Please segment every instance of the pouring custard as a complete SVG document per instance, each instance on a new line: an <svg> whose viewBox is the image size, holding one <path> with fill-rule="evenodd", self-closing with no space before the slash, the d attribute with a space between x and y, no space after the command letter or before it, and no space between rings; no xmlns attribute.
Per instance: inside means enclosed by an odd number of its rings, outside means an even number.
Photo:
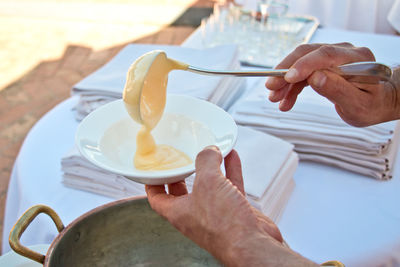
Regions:
<svg viewBox="0 0 400 267"><path fill-rule="evenodd" d="M165 144L157 145L151 133L154 128L162 117L166 101L166 90L168 79L168 73L175 69L185 70L189 65L167 58L164 51L151 51L138 58L131 66L128 71L126 83L123 92L123 100L128 113L134 120L142 125L136 136L136 145L137 147L134 158L134 165L136 169L143 170L164 170L182 167L191 164L192 160L183 152Z"/></svg>

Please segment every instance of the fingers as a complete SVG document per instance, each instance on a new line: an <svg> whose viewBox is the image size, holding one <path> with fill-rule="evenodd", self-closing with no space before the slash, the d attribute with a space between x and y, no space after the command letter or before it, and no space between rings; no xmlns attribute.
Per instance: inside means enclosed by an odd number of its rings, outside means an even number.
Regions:
<svg viewBox="0 0 400 267"><path fill-rule="evenodd" d="M165 188L164 185L145 185L145 189L147 194L148 200L152 208L158 213L165 217L166 217L167 211L168 211L171 204L170 203L172 199L174 196L166 194Z"/></svg>
<svg viewBox="0 0 400 267"><path fill-rule="evenodd" d="M316 50L325 45L325 44L316 43L314 44L306 44L300 45L292 52L282 60L282 62L277 65L276 68L285 69L289 68L300 58ZM340 46L343 44L337 44L336 45Z"/></svg>
<svg viewBox="0 0 400 267"><path fill-rule="evenodd" d="M335 104L335 108L339 116L348 124L359 127L370 125L369 121L372 121L375 114L371 114L369 110L374 108L372 106L374 101L379 101L375 91L373 90L378 88L377 84L373 86L369 85L363 85L352 83L335 73L328 71L316 71L309 77L308 81L315 91L328 99Z"/></svg>
<svg viewBox="0 0 400 267"><path fill-rule="evenodd" d="M159 196L165 194L166 194L165 187L164 185L145 185L145 190L147 194L149 199L154 198L152 197Z"/></svg>
<svg viewBox="0 0 400 267"><path fill-rule="evenodd" d="M296 83L307 79L314 71L319 70L326 69L348 63L362 61L374 61L375 59L372 53L368 48L360 47L353 47L349 44L343 44L341 45L324 45L306 54L294 62L285 76L285 80L289 83Z"/></svg>
<svg viewBox="0 0 400 267"><path fill-rule="evenodd" d="M348 43L340 43L342 44L326 45L318 44L302 45L297 48L282 61L277 67L282 68L290 68L284 78L276 79L276 78L267 80L266 87L272 91L269 98L272 102L276 102L280 101L279 109L282 111L287 111L291 109L295 103L299 94L308 83L315 89L319 89L318 93L325 96L333 102L340 101L347 103L351 100L342 98L354 92L344 92L344 94L335 94L341 92L343 88L355 88L355 86L350 86L350 83L344 83L344 79L339 80L337 75L328 81L322 71L334 67L347 63L361 61L375 61L374 55L368 48L362 47L355 47ZM335 85L332 90L326 91L322 89L328 89L329 82Z"/></svg>
<svg viewBox="0 0 400 267"><path fill-rule="evenodd" d="M239 156L235 150L232 150L225 158L224 164L225 166L227 180L228 178L234 186L235 185L242 194L245 195L243 180L241 163L240 160Z"/></svg>
<svg viewBox="0 0 400 267"><path fill-rule="evenodd" d="M309 44L305 45L302 45L298 46L295 50L283 59L275 68L276 69L287 69L289 68L300 58L314 50L317 49L323 45L321 44ZM268 89L273 90L278 90L282 88L287 83L284 78L276 77L272 77L268 79L267 80L265 85Z"/></svg>
<svg viewBox="0 0 400 267"><path fill-rule="evenodd" d="M282 111L288 111L293 107L299 94L306 85L307 78L315 71L318 70L326 69L346 63L356 61L374 60L374 57L370 50L366 48L356 48L352 45L348 43L342 43L331 45L321 44L312 44L300 45L279 64L278 63L277 68L290 68L284 78L271 78L266 81L266 87L271 90L269 98L272 102L280 102L279 109Z"/></svg>
<svg viewBox="0 0 400 267"><path fill-rule="evenodd" d="M220 168L220 166L222 162L222 155L218 147L214 146L210 146L208 147L207 147L203 150L197 155L195 163L196 173L196 177L213 177L216 175L220 175L222 174ZM197 180L199 179L194 179Z"/></svg>
<svg viewBox="0 0 400 267"><path fill-rule="evenodd" d="M282 100L287 94L290 89L290 84L285 83L287 84L278 90L272 91L271 91L269 95L269 100L272 102L278 102Z"/></svg>
<svg viewBox="0 0 400 267"><path fill-rule="evenodd" d="M349 110L354 106L355 100L363 98L366 92L361 90L353 84L349 82L339 75L329 71L316 71L308 78L308 82L315 91L321 95L327 98L332 102L341 106L346 106Z"/></svg>
<svg viewBox="0 0 400 267"><path fill-rule="evenodd" d="M168 184L169 195L166 193L164 185L145 185L145 189L148 197L148 200L152 208L161 215L166 216L167 212L170 208L175 197L184 195L188 193L185 181L181 181L172 184Z"/></svg>
<svg viewBox="0 0 400 267"><path fill-rule="evenodd" d="M308 82L304 81L302 82L301 82L293 84L289 84L288 87L289 88L286 93L279 105L279 109L282 111L289 111L294 105L297 99L297 97L303 89L306 85L307 87L307 83Z"/></svg>
<svg viewBox="0 0 400 267"><path fill-rule="evenodd" d="M187 194L188 192L185 181L180 181L172 184L168 184L168 190L169 194L176 196L179 196Z"/></svg>
<svg viewBox="0 0 400 267"><path fill-rule="evenodd" d="M279 64L275 67L282 69L290 69L283 79L275 77L267 79L265 86L272 92L268 98L273 102L277 102L287 98L288 91L290 91L287 84L294 84L305 81L314 71L326 69L347 63L359 61L374 61L375 59L373 54L368 48L362 47L355 47L349 43L341 43L332 45L322 44L310 44L300 45ZM296 100L298 93L302 91L296 85L296 90L294 90L291 96L291 101L286 100L281 103L280 110L287 111L293 106L292 99Z"/></svg>

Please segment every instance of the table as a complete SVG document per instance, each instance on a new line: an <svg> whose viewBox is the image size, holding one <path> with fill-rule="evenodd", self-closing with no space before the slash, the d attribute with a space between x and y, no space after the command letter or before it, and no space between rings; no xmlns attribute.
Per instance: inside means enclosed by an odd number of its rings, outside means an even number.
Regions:
<svg viewBox="0 0 400 267"><path fill-rule="evenodd" d="M400 201L400 157L398 155L393 179L386 182L379 181L332 167L306 162L301 162L295 174L296 187L278 224L284 237L292 248L306 257L319 263L332 259L340 260L348 266L368 266L400 264L400 210L397 205ZM99 205L112 201L113 199L64 187L61 182L60 158L73 146L75 130L78 124L75 120L71 110L77 101L75 96L61 103L43 117L28 134L15 163L10 181L7 199L3 239L3 253L9 250L7 239L10 229L20 215L32 205L43 204L50 206L59 214L65 225L83 213ZM369 34L330 29L318 29L311 42L334 42L349 41L359 46L369 46L375 53L378 60L386 59L400 62L400 37ZM22 243L28 245L50 243L57 233L49 218L41 214L30 226L22 237ZM195 32L185 43L185 46L201 47L199 33Z"/></svg>

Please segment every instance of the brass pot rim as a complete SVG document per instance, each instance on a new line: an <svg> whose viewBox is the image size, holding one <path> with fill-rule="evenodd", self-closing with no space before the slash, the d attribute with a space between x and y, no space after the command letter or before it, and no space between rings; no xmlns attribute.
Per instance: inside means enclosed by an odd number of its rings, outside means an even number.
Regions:
<svg viewBox="0 0 400 267"><path fill-rule="evenodd" d="M135 196L109 202L92 209L84 213L75 219L62 230L54 239L51 244L46 253L45 258L43 265L45 267L49 266L49 261L51 254L52 254L55 247L62 239L67 232L77 224L83 220L91 216L108 208L119 205L125 203L138 200L147 199L147 195L142 195L140 196Z"/></svg>

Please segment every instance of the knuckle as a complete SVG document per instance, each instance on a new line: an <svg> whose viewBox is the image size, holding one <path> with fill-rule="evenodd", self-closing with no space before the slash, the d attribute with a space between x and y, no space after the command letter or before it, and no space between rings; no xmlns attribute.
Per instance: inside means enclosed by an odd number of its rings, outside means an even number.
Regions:
<svg viewBox="0 0 400 267"><path fill-rule="evenodd" d="M299 54L302 55L307 53L315 49L321 45L317 44L302 44L298 46L297 46L295 50L294 51L295 54Z"/></svg>
<svg viewBox="0 0 400 267"><path fill-rule="evenodd" d="M202 172L198 174L196 178L199 178L198 185L201 188L208 188L213 185L208 181L215 179L211 179L219 176L219 175L215 170L208 168L203 170L202 171Z"/></svg>
<svg viewBox="0 0 400 267"><path fill-rule="evenodd" d="M330 61L334 61L338 54L338 48L336 46L332 45L324 45L319 48L319 51L324 58Z"/></svg>
<svg viewBox="0 0 400 267"><path fill-rule="evenodd" d="M373 61L375 60L375 56L374 55L370 49L366 47L358 47L354 49L364 58L368 60L372 60Z"/></svg>
<svg viewBox="0 0 400 267"><path fill-rule="evenodd" d="M343 82L343 80L339 77L330 75L326 75L327 79L326 80L322 85L312 79L309 79L309 83L316 92L334 102L337 102L347 98L348 92L347 83Z"/></svg>
<svg viewBox="0 0 400 267"><path fill-rule="evenodd" d="M345 47L354 47L354 45L348 42L343 42L339 43L335 44L335 45Z"/></svg>
<svg viewBox="0 0 400 267"><path fill-rule="evenodd" d="M222 159L222 156L218 148L214 146L212 147L208 147L204 149L198 154L197 158L200 159L209 159L207 158L218 160L218 159Z"/></svg>

